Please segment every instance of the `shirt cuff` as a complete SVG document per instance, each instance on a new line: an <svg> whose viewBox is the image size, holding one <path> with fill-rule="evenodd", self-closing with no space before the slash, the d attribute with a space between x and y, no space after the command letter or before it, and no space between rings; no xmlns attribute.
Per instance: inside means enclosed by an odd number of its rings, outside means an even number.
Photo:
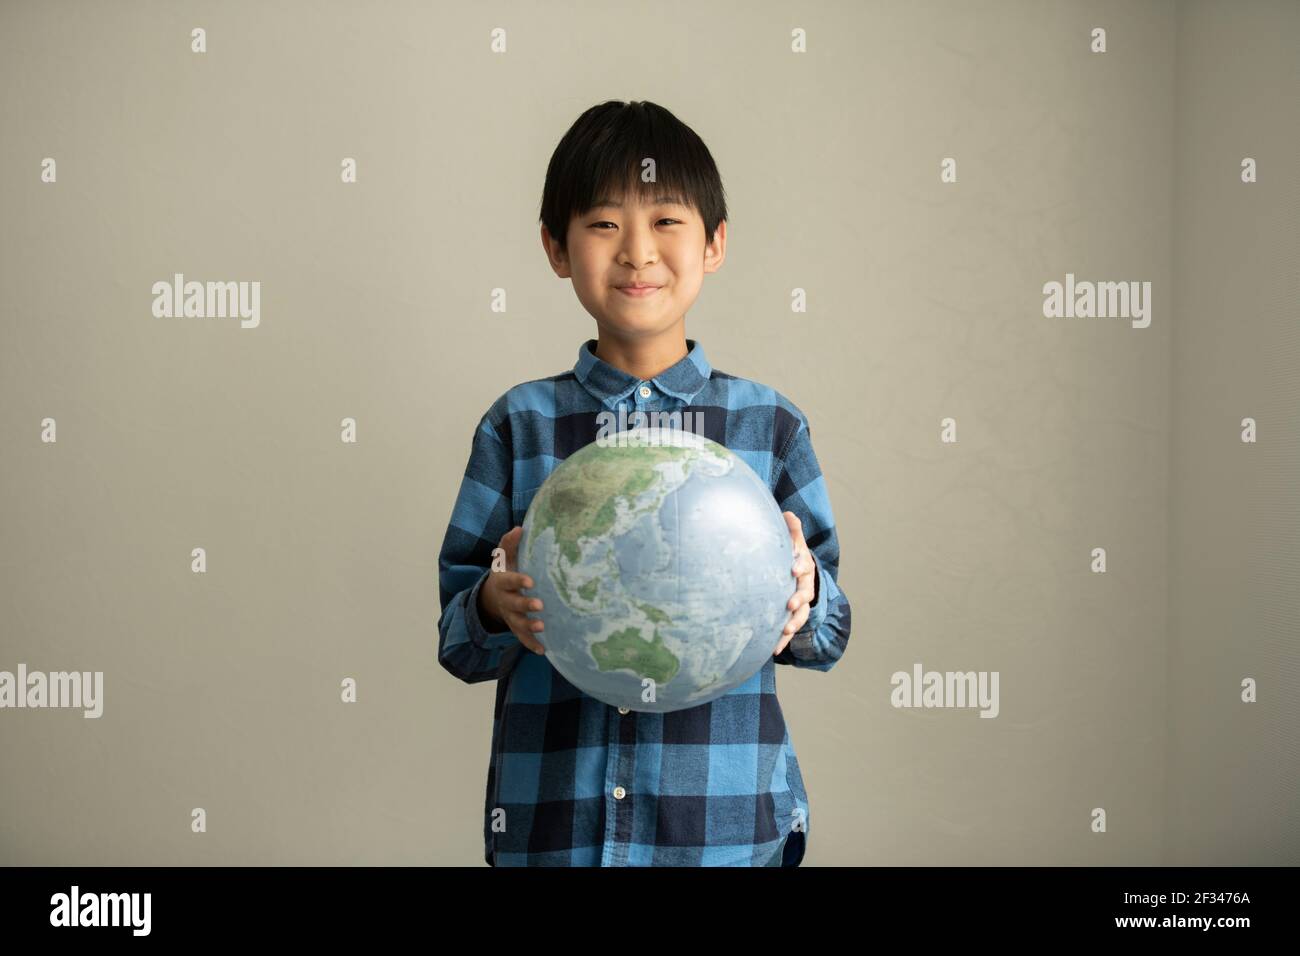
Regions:
<svg viewBox="0 0 1300 956"><path fill-rule="evenodd" d="M518 641L512 631L491 632L487 631L479 614L479 593L491 570L482 575L469 592L465 609L466 627L470 641L476 646L484 650L506 649Z"/></svg>

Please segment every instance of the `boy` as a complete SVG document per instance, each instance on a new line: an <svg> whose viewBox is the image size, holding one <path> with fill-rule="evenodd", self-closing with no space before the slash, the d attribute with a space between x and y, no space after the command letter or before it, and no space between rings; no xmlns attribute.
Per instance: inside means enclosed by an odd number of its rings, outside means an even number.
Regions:
<svg viewBox="0 0 1300 956"><path fill-rule="evenodd" d="M463 682L497 681L484 821L485 859L489 865L625 866L797 866L803 857L808 823L807 794L775 691L775 663L828 671L843 654L850 632L850 605L837 585L839 550L831 510L804 415L784 397L765 386L712 369L699 344L685 337L685 319L706 274L719 269L725 254L726 205L715 161L697 134L654 103L609 101L587 110L561 139L548 166L541 207L541 239L557 277L570 278L580 302L595 319L599 337L582 345L573 370L510 388L482 417L473 438L471 454L440 555L439 663ZM705 436L731 449L767 481L788 523L795 554L790 617L773 656L754 677L707 704L662 714L611 707L574 688L545 657L543 602L528 595L535 582L514 570L522 522L534 493L560 461L598 437L597 414L692 411ZM496 547L504 550L508 570L489 571ZM644 169L654 169L654 181L642 182Z"/></svg>

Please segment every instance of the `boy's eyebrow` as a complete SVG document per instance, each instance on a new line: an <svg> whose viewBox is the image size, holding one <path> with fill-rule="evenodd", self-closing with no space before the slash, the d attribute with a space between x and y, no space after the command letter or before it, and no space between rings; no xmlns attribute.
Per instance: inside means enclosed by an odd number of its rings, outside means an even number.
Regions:
<svg viewBox="0 0 1300 956"><path fill-rule="evenodd" d="M673 195L662 195L655 198L655 203L661 205L679 205L684 206L688 204L680 197ZM622 208L622 202L614 202L607 198L602 198L594 202L592 208Z"/></svg>

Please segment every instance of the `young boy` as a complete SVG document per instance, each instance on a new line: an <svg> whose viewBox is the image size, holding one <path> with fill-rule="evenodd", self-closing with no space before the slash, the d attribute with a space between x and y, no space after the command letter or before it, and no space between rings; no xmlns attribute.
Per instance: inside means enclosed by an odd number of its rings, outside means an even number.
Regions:
<svg viewBox="0 0 1300 956"><path fill-rule="evenodd" d="M498 399L480 420L440 556L439 663L463 682L497 680L484 824L485 860L490 865L627 866L797 866L803 857L809 821L807 795L776 693L775 664L827 671L841 658L850 634L850 605L837 585L839 547L827 493L802 412L774 389L713 369L699 344L685 337L685 319L704 278L723 264L726 236L724 194L715 162L699 137L664 108L648 102L607 102L587 110L561 139L548 166L541 207L541 239L557 277L570 278L579 300L596 321L597 338L581 346L573 370L517 385ZM788 523L795 554L791 616L772 658L751 679L709 703L669 713L638 712L605 704L578 690L554 669L545 654L544 607L529 591L535 582L513 569L523 520L534 493L560 461L598 437L598 413L692 411L705 436L731 449L766 480ZM508 570L490 571L493 549L504 549Z"/></svg>

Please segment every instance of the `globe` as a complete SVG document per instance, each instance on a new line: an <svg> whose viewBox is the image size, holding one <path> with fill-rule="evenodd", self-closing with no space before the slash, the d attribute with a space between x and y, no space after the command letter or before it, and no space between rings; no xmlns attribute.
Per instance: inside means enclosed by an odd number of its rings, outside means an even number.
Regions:
<svg viewBox="0 0 1300 956"><path fill-rule="evenodd" d="M745 462L724 446L686 430L641 428L619 432L579 449L559 465L537 491L526 513L516 566L534 580L530 594L543 600L544 610L530 614L546 624L539 637L554 668L574 686L604 703L639 711L668 712L708 703L752 677L772 655L789 615L786 605L797 587L791 571L794 555L788 528L768 486Z"/></svg>

